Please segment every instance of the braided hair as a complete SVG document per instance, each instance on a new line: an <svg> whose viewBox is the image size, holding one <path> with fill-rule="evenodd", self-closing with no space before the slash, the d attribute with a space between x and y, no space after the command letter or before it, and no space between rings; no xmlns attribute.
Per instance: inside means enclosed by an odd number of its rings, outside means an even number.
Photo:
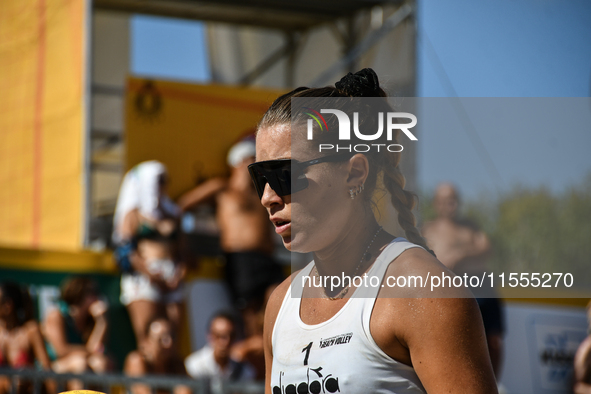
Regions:
<svg viewBox="0 0 591 394"><path fill-rule="evenodd" d="M387 93L380 87L377 74L370 68L366 68L356 73L348 73L332 87L312 88L300 87L277 98L267 111L259 123L257 130L283 124L304 121L299 112L294 112L292 117L292 98L315 98L321 106L324 100L334 108L335 101L345 112L359 112L359 130L374 130L378 128L376 115L380 112L385 113L393 111L387 100ZM390 194L392 204L398 213L398 222L404 231L408 240L421 246L433 254L416 227L416 221L412 211L418 199L417 195L404 189L405 179L399 168L400 152L377 153L372 151L362 153L368 160L370 170L364 185L363 199L367 202L371 201L380 173L385 188ZM337 137L335 132L323 131L318 134L320 143L334 143ZM359 97L382 97L370 106L351 99ZM392 139L387 143L392 144L397 144L398 130L392 133ZM330 127L331 119L327 119L329 130L338 130L338 126Z"/></svg>

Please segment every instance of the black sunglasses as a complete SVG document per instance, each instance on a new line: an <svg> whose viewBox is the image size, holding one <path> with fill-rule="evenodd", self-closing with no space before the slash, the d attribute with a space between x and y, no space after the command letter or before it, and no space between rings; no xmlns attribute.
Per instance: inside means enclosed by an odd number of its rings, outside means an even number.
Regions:
<svg viewBox="0 0 591 394"><path fill-rule="evenodd" d="M308 180L304 174L306 168L313 165L326 162L336 162L345 161L352 157L352 153L348 152L339 154L331 155L303 162L299 162L295 160L289 159L272 160L257 162L249 165L248 169L259 197L261 199L267 182L278 196L282 197L308 188Z"/></svg>

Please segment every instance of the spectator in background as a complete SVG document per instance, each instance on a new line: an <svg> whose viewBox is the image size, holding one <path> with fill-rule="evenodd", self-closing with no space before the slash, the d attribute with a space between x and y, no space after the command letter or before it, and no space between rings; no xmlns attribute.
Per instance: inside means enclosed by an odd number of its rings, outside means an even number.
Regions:
<svg viewBox="0 0 591 394"><path fill-rule="evenodd" d="M591 394L591 300L587 306L587 312L589 325L588 330L589 335L587 337L580 345L576 353L574 361L574 377L575 381L574 392L576 394Z"/></svg>
<svg viewBox="0 0 591 394"><path fill-rule="evenodd" d="M433 250L440 261L460 277L464 274L480 276L487 268L486 261L491 252L491 246L488 238L484 232L480 231L476 224L458 217L459 200L457 192L453 185L446 183L439 185L435 191L434 202L437 218L433 221L426 223L422 230L422 234L426 240L429 247ZM499 377L502 355L502 342L504 327L504 322L501 303L494 292L487 292L480 289L472 289L475 294L482 316L486 334L488 347L494 371L498 381ZM473 290L479 290L484 293L481 294Z"/></svg>
<svg viewBox="0 0 591 394"><path fill-rule="evenodd" d="M182 210L187 211L203 203L212 202L216 203L216 217L220 230L220 241L226 262L226 279L233 297L236 307L241 310L245 328L245 336L249 337L257 331L257 317L263 307L266 289L273 284L280 283L283 278L282 268L271 257L274 247L271 228L266 211L261 205L246 166L254 162L255 150L254 138L249 137L235 144L229 151L227 159L231 172L229 179L219 178L210 179L181 196L178 201Z"/></svg>
<svg viewBox="0 0 591 394"><path fill-rule="evenodd" d="M492 250L487 235L479 230L476 224L467 220L458 217L459 200L457 192L454 186L447 183L442 183L436 189L433 202L437 217L434 221L429 222L424 225L422 232L429 245L434 251L441 262L457 274L463 273L482 272L486 269L486 259Z"/></svg>
<svg viewBox="0 0 591 394"><path fill-rule="evenodd" d="M221 312L213 316L210 322L208 336L208 345L188 356L185 360L185 366L188 374L194 378L211 378L212 382L221 379L246 381L255 379L255 370L248 364L235 361L230 356L231 348L236 336L236 328L232 314Z"/></svg>
<svg viewBox="0 0 591 394"><path fill-rule="evenodd" d="M148 324L158 316L165 315L173 325L173 331L177 331L181 323L183 299L182 283L186 270L178 255L178 223L180 211L167 195L168 176L165 166L157 161L147 161L137 165L125 175L118 198L114 221L113 241L118 247L116 254L117 260L123 272L121 282L121 301L127 308L138 345L141 346Z"/></svg>
<svg viewBox="0 0 591 394"><path fill-rule="evenodd" d="M0 368L10 367L15 369L28 368L35 368L36 361L45 370L50 370L50 360L46 352L39 325L32 317L32 303L28 292L16 283L10 282L5 282L0 285ZM11 392L11 383L9 377L0 377L0 394ZM15 391L19 393L33 392L30 382L21 382L20 381ZM53 387L47 389L53 393Z"/></svg>
<svg viewBox="0 0 591 394"><path fill-rule="evenodd" d="M112 368L112 362L106 354L105 344L108 327L107 313L108 307L105 301L100 299L98 287L95 282L88 278L80 277L75 277L66 280L61 287L61 299L58 303L57 307L49 311L43 324L43 333L45 337L47 351L52 361L52 369L58 373L82 373L86 371L92 371L96 373L104 373Z"/></svg>
<svg viewBox="0 0 591 394"><path fill-rule="evenodd" d="M174 333L172 329L171 324L168 320L161 318L157 318L149 323L145 335L145 339L139 350L134 351L128 354L125 361L124 368L124 373L129 376L139 376L159 374L186 376L186 371L181 358L176 351ZM148 386L140 384L134 384L131 390L133 394L150 394L152 390ZM190 394L190 390L184 386L179 386L174 389L174 394Z"/></svg>

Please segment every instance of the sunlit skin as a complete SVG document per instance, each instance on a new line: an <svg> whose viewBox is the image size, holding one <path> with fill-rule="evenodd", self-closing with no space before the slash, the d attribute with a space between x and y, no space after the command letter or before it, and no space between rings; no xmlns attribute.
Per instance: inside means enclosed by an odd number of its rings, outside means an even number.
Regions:
<svg viewBox="0 0 591 394"><path fill-rule="evenodd" d="M246 166L254 162L254 157L245 158L237 167L232 168L231 176L227 181L226 187L217 194L216 199L217 205L216 218L220 227L220 243L224 252L258 251L267 254L271 254L273 249L272 234L265 214L260 205Z"/></svg>
<svg viewBox="0 0 591 394"><path fill-rule="evenodd" d="M34 320L30 320L20 325L17 316L19 312L15 307L14 302L4 295L0 288L0 356L2 356L4 364L3 367L28 368L35 368L35 361L45 370L50 370L50 361L45 348L44 343L38 323ZM13 382L8 377L2 376L0 379L0 393L2 394L11 392ZM16 392L18 393L31 391L30 382L17 380ZM54 382L44 382L49 393L55 392Z"/></svg>
<svg viewBox="0 0 591 394"><path fill-rule="evenodd" d="M372 212L363 206L361 199L350 200L348 190L363 183L367 175L367 161L363 155L357 155L348 162L338 163L323 163L309 167L306 174L310 186L294 195L280 197L267 185L260 202L267 210L271 221L276 227L277 233L282 237L284 245L288 250L298 252L314 252L315 258L319 272L323 275L335 275L343 272L353 272L359 261L358 257L352 260L351 256L361 256L364 248L379 228ZM285 125L274 128L259 130L257 138L257 161L292 158L291 125ZM293 152L295 160L302 161L314 159L320 155L302 141L295 141ZM360 241L359 234L364 234L366 239ZM279 225L282 221L288 224ZM335 195L343 197L335 199ZM335 211L342 214L334 215Z"/></svg>
<svg viewBox="0 0 591 394"><path fill-rule="evenodd" d="M270 188L266 188L262 198L269 202L263 204L269 214L271 221L276 226L276 232L282 237L285 247L291 251L291 237L292 231L291 226L291 196L286 196L282 199L277 196ZM268 138L272 138L290 139L289 125L281 129L260 130L257 139L257 161L261 161L270 160L271 157L275 159L291 159L291 154L290 144L280 143L276 144L262 145L258 143L262 132L263 135L268 134ZM281 222L289 222L284 225L276 225Z"/></svg>
<svg viewBox="0 0 591 394"><path fill-rule="evenodd" d="M370 319L370 331L377 345L390 357L414 368L428 393L497 393L496 386L486 347L484 332L476 302L461 290L444 295L465 298L425 298L433 294L411 293L387 287L380 291ZM350 199L348 189L363 184L368 174L368 162L364 155L356 155L348 161L341 163L323 163L309 167L306 173L309 183L309 187L292 195L280 197L267 184L261 201L288 251L313 252L316 266L320 275L352 274L360 263L360 258L379 227L368 204L362 198ZM302 142L296 141L292 147L290 124L284 124L258 130L257 138L257 161L282 159L309 160L320 156ZM305 286L300 308L300 318L306 324L319 324L333 317L348 301L348 297L332 300L325 297L325 289ZM402 253L389 267L386 274L397 276L401 275L452 274L424 249L414 248ZM290 285L290 277L272 293L265 315L264 340L266 367L266 393L271 393L271 378L273 358L272 339L273 328L283 300ZM365 272L393 236L382 230L368 250L372 257L360 266L359 273Z"/></svg>
<svg viewBox="0 0 591 394"><path fill-rule="evenodd" d="M435 220L427 223L423 226L422 233L426 240L428 245L436 254L439 260L447 267L459 275L465 273L479 275L487 270L486 260L491 251L490 241L485 233L461 220L458 216L458 211L460 200L455 187L448 183L441 183L436 189L433 204L438 216ZM500 332L489 332L487 339L492 361L496 376L499 377L501 366L503 340Z"/></svg>
<svg viewBox="0 0 591 394"><path fill-rule="evenodd" d="M237 252L250 252L255 251L271 255L273 248L272 235L265 211L261 206L246 167L254 161L254 157L247 157L235 167L231 168L230 178L213 178L206 181L181 196L178 200L178 204L183 211L187 211L204 203L216 202L216 218L220 231L220 244L224 252L228 253Z"/></svg>
<svg viewBox="0 0 591 394"><path fill-rule="evenodd" d="M574 389L574 394L591 394L591 335L589 335L580 345L576 353L574 361L574 378L575 382ZM589 331L591 334L591 300L587 306L587 313L589 325Z"/></svg>
<svg viewBox="0 0 591 394"><path fill-rule="evenodd" d="M79 344L69 342L66 319L57 308L51 310L47 315L43 325L43 329L46 340L53 348L58 358L52 364L52 369L58 373L81 373L89 368L96 373L103 373L110 369L112 363L104 353L105 340L108 329L107 311L108 307L104 301L100 300L97 294L93 292L87 292L77 304L69 305L69 315L73 320L76 330L82 335L89 332L88 337L84 339L85 343ZM79 387L74 384L74 388Z"/></svg>
<svg viewBox="0 0 591 394"><path fill-rule="evenodd" d="M436 254L441 262L456 273L460 274L464 272L482 272L486 270L486 258L490 254L491 246L486 234L458 220L457 213L459 202L457 191L451 184L443 183L437 187L434 199L434 206L438 215L436 219L423 225L422 233L430 247Z"/></svg>

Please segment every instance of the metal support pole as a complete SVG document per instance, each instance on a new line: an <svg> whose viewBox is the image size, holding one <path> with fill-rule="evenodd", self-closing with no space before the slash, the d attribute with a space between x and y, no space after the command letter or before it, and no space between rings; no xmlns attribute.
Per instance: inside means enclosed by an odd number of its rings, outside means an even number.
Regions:
<svg viewBox="0 0 591 394"><path fill-rule="evenodd" d="M316 79L312 81L311 86L322 86L328 83L336 72L344 68L348 69L353 62L360 57L375 44L389 33L408 17L412 14L413 10L409 4L403 4L393 15L388 18L380 28L371 32L360 42L348 52L345 56L338 60L321 74Z"/></svg>
<svg viewBox="0 0 591 394"><path fill-rule="evenodd" d="M354 47L357 41L355 23L355 18L356 17L352 16L346 19L346 31L347 31L345 44L343 48L343 56L347 56L347 55ZM348 72L355 72L356 70L357 58L353 58L346 66Z"/></svg>
<svg viewBox="0 0 591 394"><path fill-rule="evenodd" d="M92 38L93 30L93 2L91 0L84 2L85 10L86 26L84 39L85 43L84 64L85 68L84 72L85 74L83 88L83 110L84 112L82 128L84 136L82 140L83 145L82 148L83 156L81 180L83 200L81 211L82 209L81 238L82 247L88 246L90 242L90 226L92 215L92 197L93 193L92 184L92 177L93 173L92 166L92 77L92 48L93 42Z"/></svg>
<svg viewBox="0 0 591 394"><path fill-rule="evenodd" d="M286 44L289 48L286 65L285 74L285 86L288 88L292 88L295 83L295 73L296 53L297 47L295 33L291 31L286 33Z"/></svg>
<svg viewBox="0 0 591 394"><path fill-rule="evenodd" d="M286 41L283 46L279 48L268 57L260 63L251 71L242 77L238 82L238 84L243 85L249 85L253 83L257 78L263 74L285 56L289 54L291 49L289 41Z"/></svg>

